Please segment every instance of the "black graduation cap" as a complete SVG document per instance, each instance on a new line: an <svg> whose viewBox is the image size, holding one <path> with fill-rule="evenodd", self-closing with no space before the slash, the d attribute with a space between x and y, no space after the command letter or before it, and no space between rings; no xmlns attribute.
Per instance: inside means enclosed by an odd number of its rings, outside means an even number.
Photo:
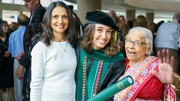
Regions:
<svg viewBox="0 0 180 101"><path fill-rule="evenodd" d="M93 11L91 12L87 12L86 15L86 19L89 21L88 24L95 23L103 24L111 27L115 30L118 30L119 29L114 20L110 15L105 13L106 12L98 11Z"/></svg>

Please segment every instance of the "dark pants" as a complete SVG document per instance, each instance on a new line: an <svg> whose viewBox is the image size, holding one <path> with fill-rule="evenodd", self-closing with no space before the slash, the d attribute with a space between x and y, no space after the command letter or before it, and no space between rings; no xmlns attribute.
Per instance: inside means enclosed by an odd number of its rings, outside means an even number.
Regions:
<svg viewBox="0 0 180 101"><path fill-rule="evenodd" d="M31 72L29 67L28 70L27 68L23 77L23 86L22 90L23 100L21 101L30 101L30 86L31 76Z"/></svg>

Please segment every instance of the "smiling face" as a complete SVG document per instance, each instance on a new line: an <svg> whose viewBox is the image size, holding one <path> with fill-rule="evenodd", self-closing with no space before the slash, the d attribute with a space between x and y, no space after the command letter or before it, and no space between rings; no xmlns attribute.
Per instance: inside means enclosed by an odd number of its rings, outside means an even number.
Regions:
<svg viewBox="0 0 180 101"><path fill-rule="evenodd" d="M134 42L141 43L146 43L146 41L145 37L142 33L142 32L137 30L133 30L131 31L130 31L126 38L125 47L127 58L129 59L129 63L133 63L132 64L143 61L146 57L150 50L150 48L146 46L148 45L145 44L135 45ZM126 41L128 40L128 41L134 41L130 43Z"/></svg>
<svg viewBox="0 0 180 101"><path fill-rule="evenodd" d="M101 24L95 24L95 30L93 35L92 46L93 49L98 50L105 47L109 42L111 38L111 36L113 31L111 27Z"/></svg>
<svg viewBox="0 0 180 101"><path fill-rule="evenodd" d="M68 27L69 22L68 17L68 16L67 12L65 8L60 6L56 6L52 11L51 16L51 23L50 24L54 35L55 34L65 34L65 32Z"/></svg>

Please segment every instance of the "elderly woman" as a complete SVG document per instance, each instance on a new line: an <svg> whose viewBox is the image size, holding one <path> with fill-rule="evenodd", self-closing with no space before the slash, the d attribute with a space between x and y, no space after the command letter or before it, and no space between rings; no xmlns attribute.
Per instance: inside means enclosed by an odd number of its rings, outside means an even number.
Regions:
<svg viewBox="0 0 180 101"><path fill-rule="evenodd" d="M163 58L158 60L158 58L153 56L149 56L152 50L152 45L153 39L151 31L146 28L140 27L135 27L130 30L130 31L125 38L125 46L127 58L126 65L126 69L125 73L120 79L127 75L129 75L133 77L134 81L135 81L133 85L126 89L116 94L115 95L114 100L117 101L139 101L144 100L159 101L163 100L166 101L166 99L170 99L170 101L174 101L175 99L175 93L171 86L161 83L164 81L161 81L156 77L152 74L157 74L151 71L156 71L163 68L170 66L172 67L173 58L171 58L171 60L170 64L168 64L169 62L168 57L164 59ZM164 54L164 53L168 53L168 49L167 52L163 51L163 56Z"/></svg>

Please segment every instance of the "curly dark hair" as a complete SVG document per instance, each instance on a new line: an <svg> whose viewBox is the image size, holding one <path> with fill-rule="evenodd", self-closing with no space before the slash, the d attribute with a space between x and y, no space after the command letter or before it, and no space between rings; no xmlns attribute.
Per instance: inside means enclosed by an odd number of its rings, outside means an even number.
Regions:
<svg viewBox="0 0 180 101"><path fill-rule="evenodd" d="M31 23L27 30L25 34L25 46L27 46L27 48L30 44L32 36L36 35L34 34L42 33L43 31L42 24L38 22L34 22L32 23Z"/></svg>
<svg viewBox="0 0 180 101"><path fill-rule="evenodd" d="M81 46L83 50L87 53L91 53L92 49L93 51L92 45L93 35L95 31L95 24L88 24L86 28L84 30L83 36L84 36L82 40L81 41ZM111 57L116 55L118 52L118 50L116 42L113 41L113 33L112 33L110 42L103 48L101 49L100 50L104 52L107 56Z"/></svg>

